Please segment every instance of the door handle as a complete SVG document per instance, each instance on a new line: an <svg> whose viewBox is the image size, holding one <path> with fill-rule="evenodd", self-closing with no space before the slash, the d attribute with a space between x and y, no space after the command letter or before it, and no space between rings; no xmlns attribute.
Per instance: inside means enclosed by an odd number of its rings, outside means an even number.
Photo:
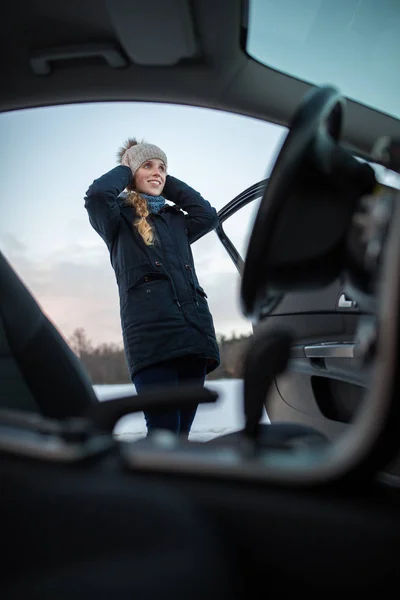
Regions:
<svg viewBox="0 0 400 600"><path fill-rule="evenodd" d="M358 307L357 306L357 302L352 300L347 297L345 293L342 293L339 298L338 300L337 307L341 309L354 308Z"/></svg>
<svg viewBox="0 0 400 600"><path fill-rule="evenodd" d="M328 343L323 343L304 346L304 353L307 358L357 358L357 344L353 342L326 342Z"/></svg>

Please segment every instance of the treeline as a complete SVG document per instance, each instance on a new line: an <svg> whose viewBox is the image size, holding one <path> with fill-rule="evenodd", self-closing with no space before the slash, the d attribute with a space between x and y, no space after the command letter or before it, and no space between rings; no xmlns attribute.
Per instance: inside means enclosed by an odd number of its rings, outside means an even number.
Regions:
<svg viewBox="0 0 400 600"><path fill-rule="evenodd" d="M108 384L131 383L128 371L123 347L113 343L105 343L95 346L88 337L84 328L77 328L69 340L69 345L81 361L94 384ZM250 336L232 334L230 338L222 335L218 337L221 360L220 366L214 371L208 375L207 379L212 380L227 378L241 378L243 374L243 361L247 345L251 338Z"/></svg>

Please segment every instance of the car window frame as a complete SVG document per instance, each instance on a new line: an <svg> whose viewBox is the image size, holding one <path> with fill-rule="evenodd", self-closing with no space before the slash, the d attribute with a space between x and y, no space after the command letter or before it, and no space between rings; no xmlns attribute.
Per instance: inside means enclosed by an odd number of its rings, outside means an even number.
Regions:
<svg viewBox="0 0 400 600"><path fill-rule="evenodd" d="M262 197L268 184L269 178L267 178L258 182L247 188L220 209L217 214L218 216L218 225L215 231L220 241L233 262L240 276L242 277L244 266L244 260L224 229L223 223L231 217L237 212L252 202Z"/></svg>

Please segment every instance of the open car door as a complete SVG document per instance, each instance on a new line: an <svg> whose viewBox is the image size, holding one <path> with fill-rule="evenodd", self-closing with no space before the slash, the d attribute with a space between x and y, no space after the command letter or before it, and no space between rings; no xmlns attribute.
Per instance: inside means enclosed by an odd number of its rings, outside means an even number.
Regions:
<svg viewBox="0 0 400 600"><path fill-rule="evenodd" d="M345 294L342 283L339 279L322 289L310 292L287 293L276 307L263 320L253 324L253 331L267 323L271 328L283 327L290 329L295 339L288 368L283 375L276 378L275 385L266 399L266 410L271 421L288 421L314 427L332 440L342 433L355 416L362 402L365 388L369 385L369 374L355 354L355 334L361 313L357 303ZM243 239L250 234L251 224L268 182L267 178L246 189L219 211L219 225L216 232L225 249L234 263L241 277L243 271L245 256L245 244L239 249L230 235L231 223L236 220L247 225L248 231L243 232Z"/></svg>

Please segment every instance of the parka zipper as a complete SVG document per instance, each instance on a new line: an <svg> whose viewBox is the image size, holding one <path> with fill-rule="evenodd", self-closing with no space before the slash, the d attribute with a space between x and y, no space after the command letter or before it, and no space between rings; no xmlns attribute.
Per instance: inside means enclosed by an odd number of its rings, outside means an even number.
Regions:
<svg viewBox="0 0 400 600"><path fill-rule="evenodd" d="M192 269L189 264L185 264L186 269L191 271L191 276L193 284L193 289L192 296L193 300L198 307L200 305L199 304L197 300L196 291L196 287L193 274ZM170 233L172 241L173 244L178 258L181 265L183 264L176 241L175 237ZM185 231L187 235L187 230L185 227Z"/></svg>
<svg viewBox="0 0 400 600"><path fill-rule="evenodd" d="M196 322L192 322L187 316L179 301L175 285L173 279L168 270L164 265L165 263L168 264L162 245L160 245L161 252L165 262L155 266L162 266L165 273L167 274L172 286L174 294L174 298L178 306L182 312L182 314L188 326L196 330L202 334L204 334L204 332L199 326ZM194 290L194 294L197 294L196 289L196 283L195 285L193 270L190 265L185 265L185 268L188 267L191 273L193 284ZM194 301L199 308L199 303L196 296L193 297ZM177 250L175 239L171 236L176 250ZM160 214L155 215L164 218ZM180 258L178 251L176 255Z"/></svg>
<svg viewBox="0 0 400 600"><path fill-rule="evenodd" d="M164 265L161 263L155 266L162 266L170 281L172 286L174 295L174 299L178 306L182 311L182 313L188 325L194 327L200 331L198 327L188 319L179 301L175 284L171 275L168 269L164 266L167 261L164 251L163 247L160 243L159 247L163 256L164 261ZM185 264L185 268L190 271L192 281L193 285L193 300L197 307L201 306L197 298L197 288L194 277L194 273L192 268L189 264ZM176 251L177 257L181 258L180 257L174 236L170 234ZM164 220L162 215L159 213L157 213L151 217L157 216ZM153 220L154 224L156 222ZM167 224L164 222L168 228Z"/></svg>
<svg viewBox="0 0 400 600"><path fill-rule="evenodd" d="M174 300L179 308L182 310L183 314L185 313L182 309L181 304L179 300L176 287L172 277L169 271L165 266L165 264L168 264L167 261L162 244L160 243L159 247L161 251L163 258L164 262L155 261L155 265L157 266L161 266L167 275L169 280L172 287L173 292ZM162 215L156 213L156 216L163 218ZM152 215L154 223L155 223L154 218L155 215ZM185 319L186 321L186 319L185 315L184 315Z"/></svg>

